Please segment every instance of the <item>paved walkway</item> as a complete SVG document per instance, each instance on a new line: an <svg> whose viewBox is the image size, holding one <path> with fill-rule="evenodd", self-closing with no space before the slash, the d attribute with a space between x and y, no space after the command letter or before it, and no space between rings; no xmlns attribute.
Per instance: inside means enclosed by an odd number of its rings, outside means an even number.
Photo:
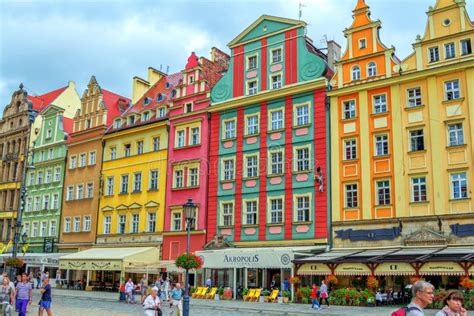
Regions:
<svg viewBox="0 0 474 316"><path fill-rule="evenodd" d="M220 315L231 316L235 315L242 316L242 314L277 315L286 315L290 316L315 314L318 315L339 315L362 316L380 316L389 315L397 308L393 307L379 307L373 308L361 307L331 306L329 309L323 306L322 311L311 310L310 305L293 304L260 303L237 301L220 301L191 299L191 315L211 315L215 316ZM115 310L123 309L125 314L113 314L116 315L127 315L126 309L129 315L140 315L142 312L139 305L129 306L118 302L118 293L90 292L59 289L53 289L53 300L57 302L62 300L67 301L91 301L91 306L95 306L99 304L109 304ZM425 316L434 316L436 311L426 311ZM90 315L104 315L92 313Z"/></svg>

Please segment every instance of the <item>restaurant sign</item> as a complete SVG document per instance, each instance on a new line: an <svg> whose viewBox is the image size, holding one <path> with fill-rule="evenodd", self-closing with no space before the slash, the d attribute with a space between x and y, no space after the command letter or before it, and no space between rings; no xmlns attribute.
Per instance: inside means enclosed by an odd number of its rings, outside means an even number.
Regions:
<svg viewBox="0 0 474 316"><path fill-rule="evenodd" d="M364 264L360 263L342 263L337 266L335 270L335 275L370 275L371 273L370 269Z"/></svg>
<svg viewBox="0 0 474 316"><path fill-rule="evenodd" d="M385 262L387 263L382 263L378 265L375 271L375 275L415 275L416 273L415 269L408 263L404 262Z"/></svg>
<svg viewBox="0 0 474 316"><path fill-rule="evenodd" d="M95 261L85 260L60 260L60 269L81 270L85 270L108 271L122 271L122 265L121 261L107 260L99 260Z"/></svg>
<svg viewBox="0 0 474 316"><path fill-rule="evenodd" d="M421 267L419 271L420 275L464 275L465 273L464 269L458 264L455 262L427 262Z"/></svg>
<svg viewBox="0 0 474 316"><path fill-rule="evenodd" d="M331 274L331 270L330 269L326 264L320 263L305 263L298 269L297 274L300 275L327 275Z"/></svg>
<svg viewBox="0 0 474 316"><path fill-rule="evenodd" d="M232 251L225 249L227 250L200 251L196 253L198 255L203 259L204 263L203 268L246 268L244 267L252 268L291 268L293 264L292 261L294 258L293 252L280 250L269 250L265 251L260 249L255 249L255 251L232 249Z"/></svg>

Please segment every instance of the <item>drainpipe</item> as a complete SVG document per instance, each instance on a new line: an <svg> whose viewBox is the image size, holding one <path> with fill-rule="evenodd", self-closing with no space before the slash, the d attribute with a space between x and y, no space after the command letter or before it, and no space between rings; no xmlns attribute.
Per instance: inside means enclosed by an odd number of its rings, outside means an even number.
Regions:
<svg viewBox="0 0 474 316"><path fill-rule="evenodd" d="M331 133L330 110L330 98L326 95L325 101L326 105L325 109L326 119L326 149L327 173L326 177L327 181L326 183L327 199L327 219L328 239L327 250L331 250L333 246L332 233L332 205L331 192L332 188L331 158ZM331 91L331 87L329 84L327 91Z"/></svg>

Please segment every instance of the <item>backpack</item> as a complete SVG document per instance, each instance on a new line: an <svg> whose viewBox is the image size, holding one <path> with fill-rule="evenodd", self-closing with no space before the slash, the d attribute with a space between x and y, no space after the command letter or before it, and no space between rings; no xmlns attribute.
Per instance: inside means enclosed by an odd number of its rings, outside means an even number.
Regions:
<svg viewBox="0 0 474 316"><path fill-rule="evenodd" d="M397 311L392 312L391 316L406 316L408 312L412 311L417 310L421 312L422 311L418 308L413 306L409 308L407 307L401 307L396 310Z"/></svg>

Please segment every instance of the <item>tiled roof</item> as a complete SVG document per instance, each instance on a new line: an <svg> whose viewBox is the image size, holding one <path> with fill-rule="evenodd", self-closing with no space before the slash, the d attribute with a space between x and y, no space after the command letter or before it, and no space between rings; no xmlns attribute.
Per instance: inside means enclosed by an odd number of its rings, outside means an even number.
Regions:
<svg viewBox="0 0 474 316"><path fill-rule="evenodd" d="M68 86L66 86L52 91L45 94L36 96L32 96L28 95L28 99L33 103L33 109L37 111L37 112L41 112L44 109L60 95L63 91L67 89Z"/></svg>
<svg viewBox="0 0 474 316"><path fill-rule="evenodd" d="M105 89L102 89L103 101L104 102L106 107L107 107L107 126L108 126L112 123L114 119L122 114L123 108L121 110L122 105L130 103L131 100L127 98L112 92Z"/></svg>
<svg viewBox="0 0 474 316"><path fill-rule="evenodd" d="M68 134L72 133L73 129L74 120L71 118L69 118L63 117L63 127L64 131Z"/></svg>

